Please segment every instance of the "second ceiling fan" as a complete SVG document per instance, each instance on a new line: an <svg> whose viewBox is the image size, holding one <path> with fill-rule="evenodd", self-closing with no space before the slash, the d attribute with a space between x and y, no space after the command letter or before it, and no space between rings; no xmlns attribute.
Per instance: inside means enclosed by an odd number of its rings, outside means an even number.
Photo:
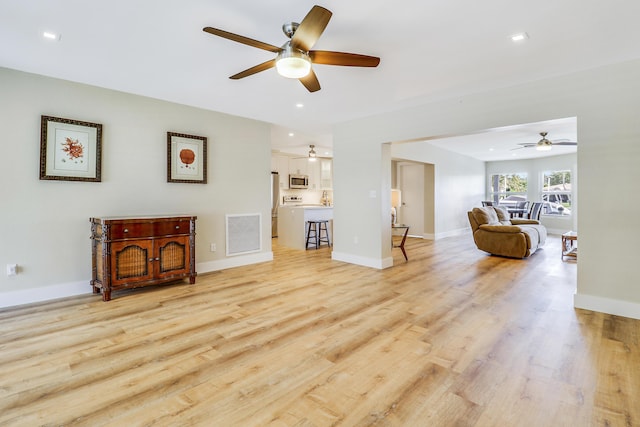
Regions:
<svg viewBox="0 0 640 427"><path fill-rule="evenodd" d="M376 67L379 63L381 58L358 54L341 52L317 50L311 50L326 27L332 15L330 11L316 4L308 13L300 23L292 22L284 24L282 28L285 34L290 40L286 42L280 47L215 28L209 27L202 28L205 32L247 45L272 52L278 55L274 58L229 77L233 79L240 79L276 67L278 73L286 77L298 79L311 93L320 90L320 84L311 64L366 67Z"/></svg>
<svg viewBox="0 0 640 427"><path fill-rule="evenodd" d="M520 143L521 147L516 148L512 150L515 150L523 148L528 148L535 147L539 151L547 151L551 150L552 146L556 145L575 146L578 144L574 141L562 140L557 140L554 142L546 138L548 132L540 132L541 139L536 143Z"/></svg>

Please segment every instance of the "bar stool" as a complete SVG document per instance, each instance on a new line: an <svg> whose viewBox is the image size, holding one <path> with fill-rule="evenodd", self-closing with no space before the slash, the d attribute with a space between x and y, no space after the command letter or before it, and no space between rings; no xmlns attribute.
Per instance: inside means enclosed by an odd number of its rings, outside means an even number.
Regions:
<svg viewBox="0 0 640 427"><path fill-rule="evenodd" d="M308 250L310 241L314 244L316 249L320 247L322 243L326 243L330 248L331 244L330 239L328 232L328 220L308 220L307 223L307 235L305 247Z"/></svg>

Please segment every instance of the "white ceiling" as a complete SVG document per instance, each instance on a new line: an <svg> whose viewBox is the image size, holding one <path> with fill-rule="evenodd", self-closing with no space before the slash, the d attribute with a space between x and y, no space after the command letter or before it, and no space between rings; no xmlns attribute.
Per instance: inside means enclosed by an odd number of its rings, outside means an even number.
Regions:
<svg viewBox="0 0 640 427"><path fill-rule="evenodd" d="M575 153L577 150L577 146L553 145L551 151L539 151L532 147L525 147L521 144L536 144L542 137L540 132L548 132L546 138L554 142L577 142L577 121L574 117L522 124L505 127L485 130L471 135L461 135L444 138L428 139L424 141L435 146L485 161L494 161L527 159Z"/></svg>
<svg viewBox="0 0 640 427"><path fill-rule="evenodd" d="M313 142L321 155L332 150L331 126L336 123L440 99L503 87L640 57L640 24L640 2L628 0L540 0L533 2L514 0L397 0L369 0L365 2L280 0L263 1L251 0L190 0L185 2L162 0L116 0L101 2L74 0L0 0L0 66L6 67L219 111L272 123L273 149L302 152ZM273 69L239 80L229 80L229 76L273 57L272 53L213 36L201 30L208 25L279 46L287 40L280 28L286 21L300 21L315 3L333 11L333 17L314 49L343 51L378 56L382 59L377 69L315 65L322 89L311 94L298 82L280 77ZM565 130L536 124L528 128L514 127L518 133L490 132L481 135L497 146L503 135L508 142L536 142L540 131L549 131L549 138L576 139ZM511 41L509 35L527 31L529 39L518 44ZM44 30L62 34L59 41L45 40L41 35ZM449 150L466 143L458 138L446 140ZM486 146L480 152L486 161Z"/></svg>

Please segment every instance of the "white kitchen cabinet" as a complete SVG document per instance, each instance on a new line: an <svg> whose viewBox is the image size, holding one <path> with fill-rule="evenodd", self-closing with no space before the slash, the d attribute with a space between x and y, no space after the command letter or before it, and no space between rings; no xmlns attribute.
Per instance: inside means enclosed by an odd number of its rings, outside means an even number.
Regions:
<svg viewBox="0 0 640 427"><path fill-rule="evenodd" d="M309 175L309 163L310 163L306 157L301 158L291 158L289 161L289 174L305 175Z"/></svg>
<svg viewBox="0 0 640 427"><path fill-rule="evenodd" d="M309 176L309 189L314 190L332 190L332 159L318 159L315 161L308 161L307 175Z"/></svg>
<svg viewBox="0 0 640 427"><path fill-rule="evenodd" d="M332 159L318 159L315 161L309 161L307 157L296 158L284 155L272 155L271 162L272 171L277 171L279 175L281 189L289 189L289 174L305 175L309 176L309 190L332 190Z"/></svg>
<svg viewBox="0 0 640 427"><path fill-rule="evenodd" d="M320 160L316 159L315 161L308 161L308 167L307 174L309 177L309 190L320 190Z"/></svg>
<svg viewBox="0 0 640 427"><path fill-rule="evenodd" d="M333 190L332 175L332 159L319 159L319 188L322 190Z"/></svg>
<svg viewBox="0 0 640 427"><path fill-rule="evenodd" d="M282 189L288 189L289 179L288 181L289 171L289 163L290 159L288 156L278 155L272 155L271 161L271 165L272 171L277 171L279 175L279 187Z"/></svg>

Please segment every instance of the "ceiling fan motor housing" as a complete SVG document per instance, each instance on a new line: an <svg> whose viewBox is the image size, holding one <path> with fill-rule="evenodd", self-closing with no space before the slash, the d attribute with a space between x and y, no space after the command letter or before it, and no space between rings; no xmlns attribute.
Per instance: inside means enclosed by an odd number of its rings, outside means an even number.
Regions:
<svg viewBox="0 0 640 427"><path fill-rule="evenodd" d="M282 29L284 33L288 38L292 38L300 24L296 22L291 22L283 24Z"/></svg>

